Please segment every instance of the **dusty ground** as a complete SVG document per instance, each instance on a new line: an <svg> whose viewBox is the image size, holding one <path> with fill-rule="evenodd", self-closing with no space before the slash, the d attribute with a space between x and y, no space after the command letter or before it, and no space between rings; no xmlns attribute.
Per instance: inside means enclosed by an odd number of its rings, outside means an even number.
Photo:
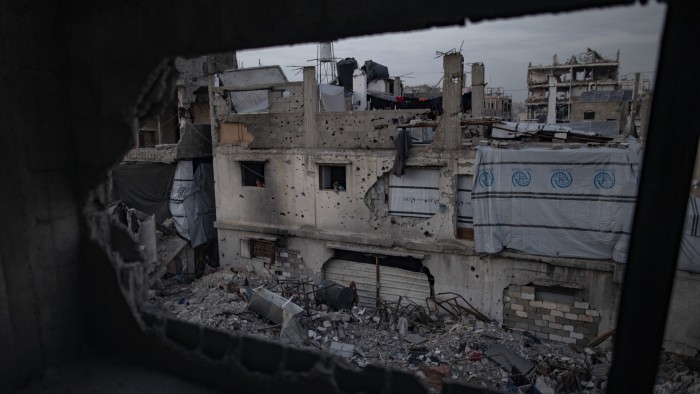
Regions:
<svg viewBox="0 0 700 394"><path fill-rule="evenodd" d="M609 340L596 347L580 349L563 344L536 339L524 332L500 327L497 323L483 322L472 316L439 316L416 313L414 306L388 303L382 308L355 308L351 311L337 312L313 305L298 317L305 340L295 346L329 351L359 367L375 363L412 371L425 379L431 389L438 391L442 377L447 376L465 382L512 391L548 393L603 393L611 360ZM267 320L248 308L247 300L254 288L261 286L274 290L279 288L272 279L246 272L224 268L208 274L193 283L178 283L177 278L168 280L164 289L151 292L151 302L165 312L187 321L222 330L242 332L275 341L279 340L281 327ZM700 393L700 374L689 369L679 357L666 353L661 361L655 393ZM520 359L530 369L526 375L499 360L503 354ZM333 349L347 343L340 353Z"/></svg>

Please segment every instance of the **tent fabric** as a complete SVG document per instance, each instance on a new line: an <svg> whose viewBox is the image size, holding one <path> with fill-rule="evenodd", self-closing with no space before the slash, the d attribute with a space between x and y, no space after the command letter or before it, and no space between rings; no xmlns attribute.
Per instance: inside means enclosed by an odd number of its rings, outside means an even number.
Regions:
<svg viewBox="0 0 700 394"><path fill-rule="evenodd" d="M121 164L114 167L112 171L113 193L113 201L120 200L137 209L150 215L155 213L157 222L160 223L170 216L168 209L169 192L173 181L176 165L172 164L150 163L146 164Z"/></svg>
<svg viewBox="0 0 700 394"><path fill-rule="evenodd" d="M404 176L398 177L391 174L389 184L389 214L396 216L422 217L427 218L432 216L438 212L439 208L439 170L435 169L428 169L410 168L405 171Z"/></svg>
<svg viewBox="0 0 700 394"><path fill-rule="evenodd" d="M178 162L174 177L171 191L169 204L170 212L174 220L176 229L179 235L188 240L190 240L187 214L184 203L186 197L190 194L194 184L193 164L191 160L184 160Z"/></svg>
<svg viewBox="0 0 700 394"><path fill-rule="evenodd" d="M387 67L381 64L374 62L371 60L366 60L364 65L361 69L366 72L367 78L367 84L374 80L383 79L389 78L389 73Z"/></svg>
<svg viewBox="0 0 700 394"><path fill-rule="evenodd" d="M476 173L473 182L472 202L474 210L475 250L480 253L497 253L507 248L520 252L538 255L608 260L613 258L615 249L626 250L626 246L617 245L625 242L630 232L638 185L639 163L637 149L595 148L553 150L544 148L534 148L513 150L478 147L475 165Z"/></svg>
<svg viewBox="0 0 700 394"><path fill-rule="evenodd" d="M213 240L216 236L213 224L216 218L214 192L214 184L213 165L208 163L201 163L194 172L193 184L183 202L187 218L189 239L193 247L201 245Z"/></svg>
<svg viewBox="0 0 700 394"><path fill-rule="evenodd" d="M269 112L268 90L257 90L255 91L229 92L232 108L237 114L264 113Z"/></svg>
<svg viewBox="0 0 700 394"><path fill-rule="evenodd" d="M397 136L394 141L394 145L396 148L396 152L394 165L391 172L394 176L401 177L405 172L405 162L408 158L412 144L410 136L410 132L404 128L399 131Z"/></svg>
<svg viewBox="0 0 700 394"><path fill-rule="evenodd" d="M215 218L214 181L213 170L213 165L209 163L200 163L195 169L192 161L185 160L178 162L170 198L170 210L174 220L176 229L181 236L191 242L192 246L196 247L214 239L216 234L213 225Z"/></svg>
<svg viewBox="0 0 700 394"><path fill-rule="evenodd" d="M345 90L342 86L321 84L320 87L320 97L324 111L327 112L343 112L346 110L345 105Z"/></svg>
<svg viewBox="0 0 700 394"><path fill-rule="evenodd" d="M347 90L353 90L353 74L354 70L358 69L358 64L355 58L346 58L345 59L338 61L336 65L338 73L338 78L339 84Z"/></svg>
<svg viewBox="0 0 700 394"><path fill-rule="evenodd" d="M462 228L473 228L473 209L471 196L473 184L473 175L458 175L457 207L458 215L458 220L457 227Z"/></svg>

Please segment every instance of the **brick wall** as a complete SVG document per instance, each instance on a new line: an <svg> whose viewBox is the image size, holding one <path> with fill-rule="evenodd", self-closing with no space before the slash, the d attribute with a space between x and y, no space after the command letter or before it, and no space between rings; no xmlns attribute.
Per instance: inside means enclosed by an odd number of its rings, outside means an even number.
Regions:
<svg viewBox="0 0 700 394"><path fill-rule="evenodd" d="M536 286L527 286L511 285L504 290L504 324L533 332L539 338L565 343L579 345L584 345L597 336L600 319L600 315L598 311L590 307L589 303L582 301L575 301L571 303L562 303L540 300L536 298Z"/></svg>
<svg viewBox="0 0 700 394"><path fill-rule="evenodd" d="M278 249L276 253L274 267L275 274L278 280L306 280L310 278L312 274L311 269L307 268L305 265L300 251L289 249Z"/></svg>

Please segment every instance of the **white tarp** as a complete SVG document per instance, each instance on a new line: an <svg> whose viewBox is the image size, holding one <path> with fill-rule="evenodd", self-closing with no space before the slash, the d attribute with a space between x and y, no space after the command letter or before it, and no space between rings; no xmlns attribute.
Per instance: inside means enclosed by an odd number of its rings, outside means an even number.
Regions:
<svg viewBox="0 0 700 394"><path fill-rule="evenodd" d="M477 171L473 184L472 200L474 212L475 250L484 253L497 253L506 248L526 253L540 255L611 260L616 244L626 241L630 231L637 191L639 166L637 149L595 148L561 149L534 148L513 150L478 147L475 167ZM617 245L618 249L626 250L626 246Z"/></svg>
<svg viewBox="0 0 700 394"><path fill-rule="evenodd" d="M439 211L439 169L406 168L404 176L398 177L392 174L389 181L389 214L396 216L431 217Z"/></svg>
<svg viewBox="0 0 700 394"><path fill-rule="evenodd" d="M190 194L194 184L194 178L192 161L186 160L178 162L174 177L170 195L170 200L169 204L170 212L175 222L176 231L184 238L190 241L189 230L186 211L184 203L185 198Z"/></svg>
<svg viewBox="0 0 700 394"><path fill-rule="evenodd" d="M345 99L344 92L345 90L343 86L329 85L321 84L320 87L320 96L324 112L343 112L346 110L345 105Z"/></svg>
<svg viewBox="0 0 700 394"><path fill-rule="evenodd" d="M473 175L458 175L457 207L458 213L458 220L457 227L462 228L473 228L473 209L471 196L473 184Z"/></svg>

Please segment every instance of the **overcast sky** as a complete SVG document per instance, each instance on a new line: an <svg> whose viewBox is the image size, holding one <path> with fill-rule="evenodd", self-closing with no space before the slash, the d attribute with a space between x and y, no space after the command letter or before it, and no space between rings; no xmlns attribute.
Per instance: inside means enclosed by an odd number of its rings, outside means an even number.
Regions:
<svg viewBox="0 0 700 394"><path fill-rule="evenodd" d="M585 52L588 46L603 55L613 57L620 49L620 75L643 71L643 76L654 80L665 7L652 1L647 6L621 7L556 15L548 15L468 24L464 27L442 28L403 33L368 36L340 40L334 43L334 55L338 58L354 57L361 67L365 60L373 60L388 67L391 76L409 75L403 77L404 85L437 84L442 77L442 58L436 58L436 51L444 52L462 47L465 63L483 62L485 66L485 77L489 87L503 87L518 103L527 97L526 78L528 64L551 64L555 52L560 62L565 62L573 55ZM238 61L245 67L280 64L290 80L301 80L301 76L293 66L314 65L317 51L316 43L289 47L278 47L238 52Z"/></svg>

